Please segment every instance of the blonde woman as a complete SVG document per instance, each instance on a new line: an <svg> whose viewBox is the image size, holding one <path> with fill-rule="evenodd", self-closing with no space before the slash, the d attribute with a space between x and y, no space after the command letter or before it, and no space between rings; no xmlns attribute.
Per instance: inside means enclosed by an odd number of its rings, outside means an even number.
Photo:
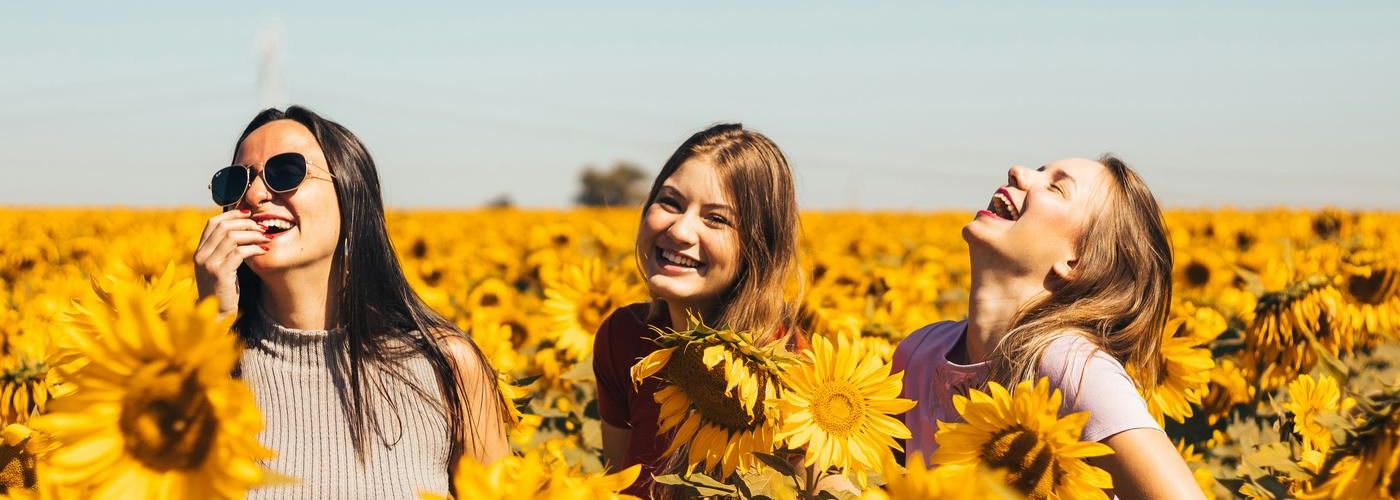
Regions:
<svg viewBox="0 0 1400 500"><path fill-rule="evenodd" d="M1034 169L1017 166L1010 170L1007 184L997 189L989 205L962 229L971 257L971 285L967 320L936 323L920 329L901 342L894 357L894 370L904 370L904 396L919 404L904 417L913 435L908 452L933 456L938 421L959 421L951 397L992 380L1009 387L1020 381L1046 377L1065 394L1062 414L1090 411L1081 439L1105 443L1115 453L1090 460L1111 474L1116 495L1125 498L1198 498L1203 497L1183 460L1148 410L1137 387L1154 385L1160 376L1162 335L1171 300L1172 253L1158 204L1139 176L1118 158L1106 155L1098 160L1066 159Z"/></svg>
<svg viewBox="0 0 1400 500"><path fill-rule="evenodd" d="M653 398L659 382L653 377L634 389L629 370L637 360L656 350L654 328L685 327L688 312L700 315L708 325L742 331L763 331L760 341L801 340L794 327L795 307L784 299L784 286L797 278L798 216L791 173L785 157L771 140L738 124L720 124L693 135L676 150L657 175L643 208L634 251L653 301L623 307L608 318L597 333L594 348L594 365L606 463L614 470L642 463L644 473L625 493L649 497L652 473L665 460L661 455L670 443L657 435L659 406Z"/></svg>

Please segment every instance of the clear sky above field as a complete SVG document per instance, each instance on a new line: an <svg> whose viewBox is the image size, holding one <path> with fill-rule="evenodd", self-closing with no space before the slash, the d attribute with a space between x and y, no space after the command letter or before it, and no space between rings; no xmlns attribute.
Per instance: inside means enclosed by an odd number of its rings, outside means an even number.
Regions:
<svg viewBox="0 0 1400 500"><path fill-rule="evenodd" d="M804 208L963 208L984 206L1010 166L1115 151L1137 167L1167 206L1282 205L1400 208L1400 2L1207 2L1170 8L1112 1L1052 8L1004 3L594 2L461 4L339 1L310 4L252 0L240 2L10 2L0 16L0 204L97 204L162 205L207 203L211 171L228 163L236 135L267 99L305 104L352 129L367 143L378 160L387 200L395 206L475 206L504 193L526 206L566 206L576 191L581 167L630 160L655 170L687 135L715 121L740 121L773 137L793 163ZM260 91L259 67L271 69ZM271 55L259 50L280 39Z"/></svg>

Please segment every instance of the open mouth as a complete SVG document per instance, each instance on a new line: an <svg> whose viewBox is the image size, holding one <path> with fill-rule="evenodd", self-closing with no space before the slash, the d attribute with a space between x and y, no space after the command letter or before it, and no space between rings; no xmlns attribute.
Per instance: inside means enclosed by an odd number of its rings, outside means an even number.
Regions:
<svg viewBox="0 0 1400 500"><path fill-rule="evenodd" d="M260 225L266 228L265 235L270 238L273 238L290 230L298 226L294 222L284 219L272 217L268 217L257 220Z"/></svg>
<svg viewBox="0 0 1400 500"><path fill-rule="evenodd" d="M988 206L987 210L1002 219L1014 221L1020 218L1020 211L1004 188L998 190L993 196L991 201Z"/></svg>
<svg viewBox="0 0 1400 500"><path fill-rule="evenodd" d="M656 256L659 262L665 265L673 266L691 269L701 269L705 264L699 261L682 255L676 252L658 247L656 249Z"/></svg>

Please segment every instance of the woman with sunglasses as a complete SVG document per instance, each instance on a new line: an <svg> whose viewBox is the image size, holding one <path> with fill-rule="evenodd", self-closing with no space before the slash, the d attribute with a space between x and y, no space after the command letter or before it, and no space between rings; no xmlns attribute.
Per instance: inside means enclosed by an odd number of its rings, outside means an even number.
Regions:
<svg viewBox="0 0 1400 500"><path fill-rule="evenodd" d="M462 456L487 463L509 452L505 431L506 404L497 389L494 373L470 338L424 304L408 285L388 237L376 167L365 147L347 128L295 105L285 110L269 109L257 114L236 143L233 165L216 171L210 185L214 201L226 211L209 219L195 254L196 279L201 297L216 296L222 312L239 314L233 327L247 345L238 372L251 388L266 421L259 440L278 454L263 465L297 482L253 491L250 497L359 498L416 498L420 491L449 492L449 473Z"/></svg>

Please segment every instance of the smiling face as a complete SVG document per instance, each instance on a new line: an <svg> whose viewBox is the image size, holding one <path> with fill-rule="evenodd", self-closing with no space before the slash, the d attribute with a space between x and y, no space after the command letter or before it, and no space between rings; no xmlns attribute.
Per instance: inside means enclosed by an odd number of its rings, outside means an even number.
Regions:
<svg viewBox="0 0 1400 500"><path fill-rule="evenodd" d="M1054 162L1034 170L1019 166L1011 167L1007 184L994 193L987 209L980 211L962 230L975 264L982 262L1028 274L1042 274L1050 272L1057 264L1073 265L1076 261L1081 236L1090 218L1102 210L1107 197L1109 173L1101 163L1085 159L1067 159Z"/></svg>
<svg viewBox="0 0 1400 500"><path fill-rule="evenodd" d="M717 300L733 285L741 267L734 209L716 169L705 157L697 156L683 163L662 185L655 198L646 210L637 236L637 248L648 287L652 295L674 305L705 313L713 310Z"/></svg>
<svg viewBox="0 0 1400 500"><path fill-rule="evenodd" d="M235 164L250 166L256 177L234 209L251 210L253 219L269 229L267 234L274 240L267 244L269 252L246 260L250 268L258 274L312 266L330 266L339 241L340 231L340 214L337 195L324 154L315 137L306 127L293 120L285 119L269 122L250 133L238 147ZM307 176L297 188L281 193L274 193L268 189L262 175L264 164L270 157L289 152L301 153L307 161Z"/></svg>

